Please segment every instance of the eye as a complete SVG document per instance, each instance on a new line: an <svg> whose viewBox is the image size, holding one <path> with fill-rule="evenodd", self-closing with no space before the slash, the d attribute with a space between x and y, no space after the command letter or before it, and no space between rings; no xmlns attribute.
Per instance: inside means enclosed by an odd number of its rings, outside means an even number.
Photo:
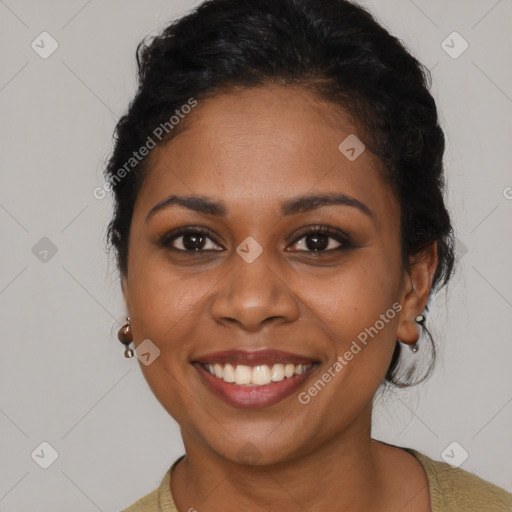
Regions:
<svg viewBox="0 0 512 512"><path fill-rule="evenodd" d="M206 228L187 227L172 231L168 233L160 240L159 245L177 252L185 252L193 254L200 254L206 252L219 252L223 250ZM292 244L292 250L298 250L298 252L308 252L314 254L328 253L339 250L347 249L352 247L349 237L341 231L325 226L314 226L303 232L299 238Z"/></svg>
<svg viewBox="0 0 512 512"><path fill-rule="evenodd" d="M209 234L208 231L192 227L188 227L169 233L162 238L159 245L167 247L178 252L192 252L200 253L210 251L217 251L220 250L211 247L218 247L218 245ZM209 245L208 241L212 242Z"/></svg>
<svg viewBox="0 0 512 512"><path fill-rule="evenodd" d="M316 226L301 234L303 235L294 242L293 246L301 248L298 252L309 252L316 254L350 248L351 246L348 236L337 230L324 226Z"/></svg>

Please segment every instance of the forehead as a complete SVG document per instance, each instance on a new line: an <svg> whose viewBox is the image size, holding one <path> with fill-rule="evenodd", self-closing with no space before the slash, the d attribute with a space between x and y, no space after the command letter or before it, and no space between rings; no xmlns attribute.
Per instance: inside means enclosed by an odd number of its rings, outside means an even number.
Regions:
<svg viewBox="0 0 512 512"><path fill-rule="evenodd" d="M389 188L382 180L376 157L363 147L363 138L348 114L332 104L319 99L302 88L274 86L226 92L201 101L184 121L187 128L164 146L155 148L150 155L149 172L137 200L147 210L170 194L202 195L220 198L229 204L228 209L254 213L254 209L273 208L288 197L314 192L340 192L357 198L373 209L392 208L393 197ZM346 145L355 147L357 159L347 158Z"/></svg>

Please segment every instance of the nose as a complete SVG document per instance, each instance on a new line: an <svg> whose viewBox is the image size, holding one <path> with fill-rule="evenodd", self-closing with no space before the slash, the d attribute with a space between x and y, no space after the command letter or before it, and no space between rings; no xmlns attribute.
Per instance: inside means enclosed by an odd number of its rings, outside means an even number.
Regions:
<svg viewBox="0 0 512 512"><path fill-rule="evenodd" d="M272 268L271 263L264 253L250 264L236 254L232 268L221 282L221 288L215 296L211 308L212 315L216 322L227 325L235 324L247 331L258 331L272 321L279 323L295 322L299 317L299 303L290 287L291 283L286 283L286 274L276 268Z"/></svg>

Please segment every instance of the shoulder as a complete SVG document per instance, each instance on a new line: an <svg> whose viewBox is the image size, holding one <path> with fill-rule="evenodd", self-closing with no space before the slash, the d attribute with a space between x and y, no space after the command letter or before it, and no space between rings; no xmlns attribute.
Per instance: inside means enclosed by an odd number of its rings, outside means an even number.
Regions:
<svg viewBox="0 0 512 512"><path fill-rule="evenodd" d="M121 512L178 512L171 493L170 484L171 474L174 468L185 456L184 454L174 461L174 462L165 474L158 488L138 500L127 508L122 510Z"/></svg>
<svg viewBox="0 0 512 512"><path fill-rule="evenodd" d="M127 508L120 512L177 512L170 490L170 476L172 468L165 473L165 474L158 488L138 500Z"/></svg>
<svg viewBox="0 0 512 512"><path fill-rule="evenodd" d="M158 488L138 500L127 508L122 510L121 512L158 512Z"/></svg>
<svg viewBox="0 0 512 512"><path fill-rule="evenodd" d="M512 508L512 494L501 488L465 470L450 465L444 462L434 460L423 454L413 449L406 450L416 457L425 469L429 483L433 512L440 512L456 510L496 512L510 512Z"/></svg>

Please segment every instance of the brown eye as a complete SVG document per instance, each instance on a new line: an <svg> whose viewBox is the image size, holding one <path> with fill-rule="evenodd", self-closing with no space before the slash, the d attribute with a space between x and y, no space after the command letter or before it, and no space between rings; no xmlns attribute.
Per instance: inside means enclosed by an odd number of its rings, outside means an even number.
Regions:
<svg viewBox="0 0 512 512"><path fill-rule="evenodd" d="M215 249L215 247L219 247L213 239L205 231L193 228L186 228L174 233L171 235L166 235L161 242L161 245L179 252L205 252L220 249Z"/></svg>
<svg viewBox="0 0 512 512"><path fill-rule="evenodd" d="M295 241L293 246L299 246L299 252L310 252L314 253L329 252L349 248L351 246L347 237L332 229L324 226L319 226L302 234L300 238Z"/></svg>

